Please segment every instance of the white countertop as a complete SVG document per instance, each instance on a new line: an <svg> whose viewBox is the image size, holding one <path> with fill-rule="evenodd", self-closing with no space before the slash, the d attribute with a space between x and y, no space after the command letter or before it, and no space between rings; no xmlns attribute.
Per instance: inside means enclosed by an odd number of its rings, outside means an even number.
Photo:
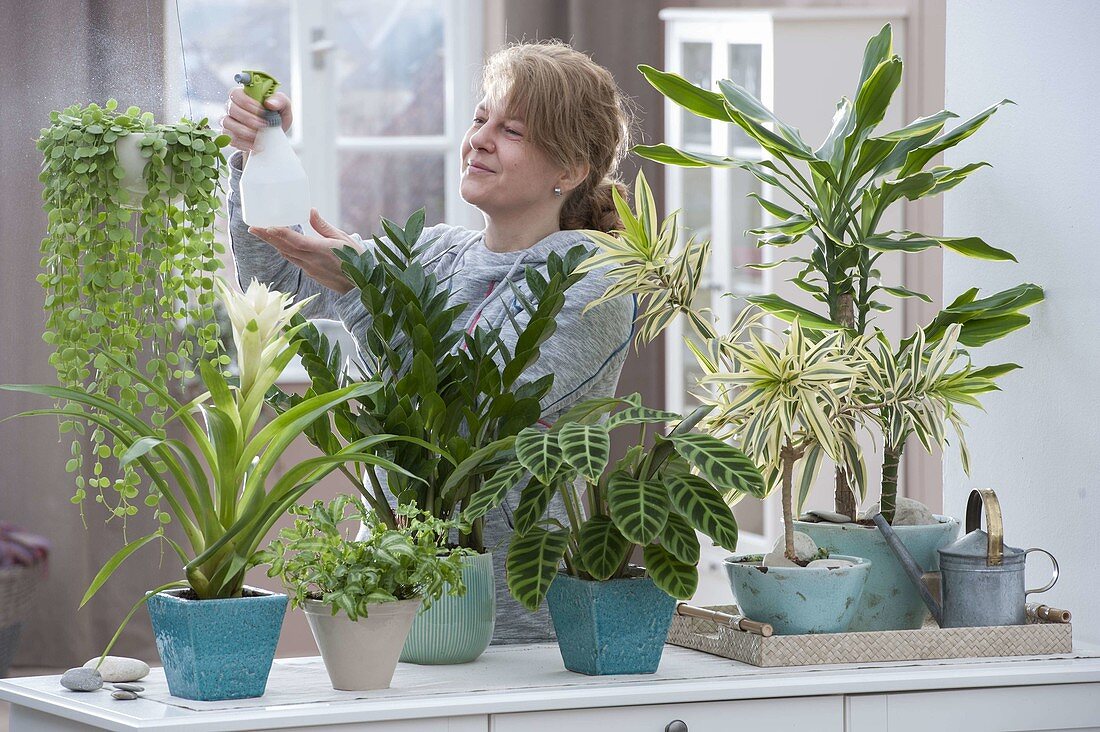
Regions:
<svg viewBox="0 0 1100 732"><path fill-rule="evenodd" d="M652 704L1008 686L1100 682L1100 651L1089 650L1039 659L1016 658L951 660L786 668L759 668L679 647L666 646L659 671L654 675L587 677L564 670L556 645L492 647L475 663L455 666L399 665L391 689L369 692L341 692L332 690L320 658L276 660L264 698L218 702L194 702L169 696L161 668L155 668L140 682L146 689L141 700L115 701L106 690L90 693L69 692L60 686L56 675L0 680L0 700L110 730L156 729L217 731L339 724L356 722Z"/></svg>

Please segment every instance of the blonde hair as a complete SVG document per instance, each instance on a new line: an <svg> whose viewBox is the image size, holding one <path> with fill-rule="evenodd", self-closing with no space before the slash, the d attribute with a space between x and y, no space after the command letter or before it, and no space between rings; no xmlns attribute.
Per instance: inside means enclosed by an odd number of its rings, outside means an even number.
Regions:
<svg viewBox="0 0 1100 732"><path fill-rule="evenodd" d="M562 207L559 225L562 230L591 229L609 232L623 225L613 203L612 190L617 188L625 200L628 192L618 178L619 165L629 148L632 117L628 100L618 87L611 73L583 53L560 41L523 42L507 46L491 56L483 70L482 89L491 105L506 105L506 113L524 118L527 129L527 138L559 166L569 168L587 163L590 170L585 180L569 193Z"/></svg>

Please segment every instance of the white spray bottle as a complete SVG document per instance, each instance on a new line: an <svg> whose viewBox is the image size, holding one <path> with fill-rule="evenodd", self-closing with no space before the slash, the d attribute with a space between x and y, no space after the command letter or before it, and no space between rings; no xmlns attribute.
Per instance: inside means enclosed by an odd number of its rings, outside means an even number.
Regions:
<svg viewBox="0 0 1100 732"><path fill-rule="evenodd" d="M265 227L289 226L307 223L310 213L310 195L308 178L282 127L281 115L278 111L266 110L264 114L267 125L258 132L253 150L249 155L240 182L243 220L250 226ZM235 81L244 85L245 92L262 104L278 88L278 82L268 74L258 71L243 71L235 76Z"/></svg>

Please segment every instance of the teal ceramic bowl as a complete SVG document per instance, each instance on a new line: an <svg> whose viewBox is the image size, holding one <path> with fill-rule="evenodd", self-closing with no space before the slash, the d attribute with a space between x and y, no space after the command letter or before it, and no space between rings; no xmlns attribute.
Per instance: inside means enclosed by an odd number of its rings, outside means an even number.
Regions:
<svg viewBox="0 0 1100 732"><path fill-rule="evenodd" d="M725 559L724 564L737 605L745 616L756 621L770 623L777 634L837 633L849 630L869 575L871 562L858 556L830 555L833 559L843 559L854 562L854 566L836 569L791 567L761 567L762 555L735 555Z"/></svg>
<svg viewBox="0 0 1100 732"><path fill-rule="evenodd" d="M484 652L491 642L495 623L496 603L492 552L464 558L463 579L466 586L466 594L459 596L444 595L419 613L405 642L400 658L402 662L426 665L460 664L474 661Z"/></svg>

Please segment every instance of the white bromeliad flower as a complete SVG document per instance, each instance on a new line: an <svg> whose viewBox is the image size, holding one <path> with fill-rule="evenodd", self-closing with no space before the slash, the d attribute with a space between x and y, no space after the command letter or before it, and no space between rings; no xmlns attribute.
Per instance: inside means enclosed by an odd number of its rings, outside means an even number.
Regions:
<svg viewBox="0 0 1100 732"><path fill-rule="evenodd" d="M289 343L289 337L284 328L291 319L312 297L295 303L292 295L273 290L253 278L243 294L227 286L220 278L214 278L230 318L240 374L240 392L245 401L258 381L267 381L263 376L267 370L286 349Z"/></svg>

